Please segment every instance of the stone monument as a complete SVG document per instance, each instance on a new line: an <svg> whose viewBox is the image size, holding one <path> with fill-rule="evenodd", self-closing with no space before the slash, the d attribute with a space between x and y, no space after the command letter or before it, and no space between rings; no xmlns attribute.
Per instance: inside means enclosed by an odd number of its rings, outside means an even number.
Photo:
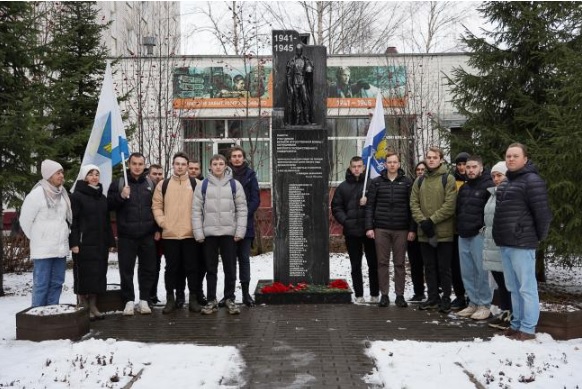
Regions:
<svg viewBox="0 0 582 389"><path fill-rule="evenodd" d="M272 136L273 158L273 173L272 180L275 235L274 242L274 280L285 284L305 282L309 284L324 285L329 282L329 162L328 137L326 127L326 48L322 46L310 46L300 40L298 32L293 31L273 31L274 106Z"/></svg>

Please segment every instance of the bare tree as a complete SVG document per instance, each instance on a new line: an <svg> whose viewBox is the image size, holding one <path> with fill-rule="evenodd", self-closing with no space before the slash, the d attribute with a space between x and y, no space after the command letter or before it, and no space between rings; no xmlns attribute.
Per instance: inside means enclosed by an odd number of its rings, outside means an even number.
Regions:
<svg viewBox="0 0 582 389"><path fill-rule="evenodd" d="M405 49L414 52L428 53L433 52L459 51L461 47L459 38L464 22L469 20L473 15L477 3L473 2L468 3L448 1L431 1L429 2L411 2L407 3L407 9L409 16L409 23L403 24L402 35L402 41Z"/></svg>
<svg viewBox="0 0 582 389"><path fill-rule="evenodd" d="M408 16L403 10L402 3L396 2L333 2L319 1L313 2L299 1L300 12L291 13L286 3L272 2L263 3L263 7L268 15L273 18L272 28L289 29L309 32L314 38L314 44L327 46L329 54L383 53L392 41L396 41L397 35L401 24L405 23Z"/></svg>
<svg viewBox="0 0 582 389"><path fill-rule="evenodd" d="M176 33L176 9L166 2L137 2L131 12L128 22L133 33L126 38L126 49L131 59L120 62L121 72L120 95L128 94L133 96L124 103L129 119L135 123L135 135L132 142L133 149L143 153L149 163L160 163L166 172L170 170L171 157L181 143L180 111L175 111L172 106L173 70L179 63L180 35Z"/></svg>

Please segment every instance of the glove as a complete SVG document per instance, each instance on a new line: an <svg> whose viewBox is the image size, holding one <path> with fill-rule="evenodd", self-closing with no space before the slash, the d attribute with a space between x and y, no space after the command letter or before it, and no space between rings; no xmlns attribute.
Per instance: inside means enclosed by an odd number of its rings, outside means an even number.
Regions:
<svg viewBox="0 0 582 389"><path fill-rule="evenodd" d="M434 225L434 224L431 219L425 219L427 220L423 220L420 224L420 226L423 232L430 238L434 236L435 236Z"/></svg>

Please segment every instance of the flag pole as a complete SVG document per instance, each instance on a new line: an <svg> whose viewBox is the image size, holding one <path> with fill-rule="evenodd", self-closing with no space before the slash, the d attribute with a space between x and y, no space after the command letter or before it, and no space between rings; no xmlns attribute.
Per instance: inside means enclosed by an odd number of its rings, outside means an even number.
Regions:
<svg viewBox="0 0 582 389"><path fill-rule="evenodd" d="M125 155L124 151L121 151L121 156L123 171L124 181L126 186L128 185L127 168L126 169Z"/></svg>
<svg viewBox="0 0 582 389"><path fill-rule="evenodd" d="M370 168L371 154L368 158L366 168L366 173L365 178L362 195L362 198L365 197L365 193L367 185L367 182Z"/></svg>

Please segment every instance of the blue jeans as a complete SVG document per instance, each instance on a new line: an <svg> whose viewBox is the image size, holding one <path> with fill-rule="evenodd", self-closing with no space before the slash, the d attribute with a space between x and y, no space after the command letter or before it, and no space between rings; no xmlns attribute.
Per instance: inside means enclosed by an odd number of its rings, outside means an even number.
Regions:
<svg viewBox="0 0 582 389"><path fill-rule="evenodd" d="M483 251L484 237L481 233L475 236L467 238L459 237L458 246L460 261L460 266L462 279L465 290L469 298L471 305L490 307L493 296L493 292L490 287L488 279L488 271L484 270L483 265Z"/></svg>
<svg viewBox="0 0 582 389"><path fill-rule="evenodd" d="M61 258L46 258L34 260L33 275L32 307L52 305L58 305L65 277L66 265L66 257Z"/></svg>
<svg viewBox="0 0 582 389"><path fill-rule="evenodd" d="M540 312L539 305L539 298L535 273L535 250L500 246L504 276L506 285L511 295L513 314L511 322L511 328L530 334L534 334L539 317Z"/></svg>

